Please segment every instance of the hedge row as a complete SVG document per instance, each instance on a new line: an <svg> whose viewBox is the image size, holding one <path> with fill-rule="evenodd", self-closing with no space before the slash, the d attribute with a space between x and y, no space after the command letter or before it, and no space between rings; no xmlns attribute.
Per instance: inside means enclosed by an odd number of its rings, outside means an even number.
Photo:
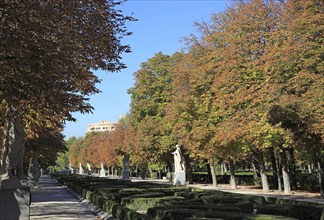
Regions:
<svg viewBox="0 0 324 220"><path fill-rule="evenodd" d="M145 182L133 182L121 180L66 174L54 174L53 177L57 179L60 183L66 185L74 191L92 202L92 203L106 212L111 213L115 218L128 220L139 219L161 219L169 220L173 219L177 220L186 219L231 219L229 220L258 219L268 220L277 219L305 219L324 220L324 206L287 200L271 199L259 196L241 195L231 193L212 190L204 190L186 187L177 187L165 184L156 184Z"/></svg>

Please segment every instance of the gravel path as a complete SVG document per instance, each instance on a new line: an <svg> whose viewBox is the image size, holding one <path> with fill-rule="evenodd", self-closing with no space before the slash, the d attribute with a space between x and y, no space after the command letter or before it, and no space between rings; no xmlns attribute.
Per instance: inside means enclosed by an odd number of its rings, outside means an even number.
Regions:
<svg viewBox="0 0 324 220"><path fill-rule="evenodd" d="M30 220L36 220L40 219L45 220L49 220L53 219L58 220L89 220L98 219L92 212L63 187L59 185L56 181L52 180L49 176L42 176L40 179L39 184L37 189L32 189L31 193L32 201L30 209Z"/></svg>

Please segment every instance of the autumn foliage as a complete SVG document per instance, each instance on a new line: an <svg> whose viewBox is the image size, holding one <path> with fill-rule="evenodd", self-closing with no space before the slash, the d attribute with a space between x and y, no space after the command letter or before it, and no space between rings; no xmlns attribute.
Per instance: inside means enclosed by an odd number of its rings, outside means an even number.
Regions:
<svg viewBox="0 0 324 220"><path fill-rule="evenodd" d="M37 145L43 142L45 137L53 141L42 149L38 146L33 153L38 156L44 161L43 165L48 165L48 161L53 161L53 152L61 149L63 137L59 135L66 120L74 120L72 112L90 113L93 108L89 102L89 96L101 91L96 87L100 80L93 70L100 70L116 72L126 67L122 61L121 54L130 52L130 47L122 43L122 39L132 34L126 29L126 23L135 19L124 15L121 10L116 8L123 2L105 0L99 1L95 0L65 1L39 1L0 1L0 110L1 122L0 129L4 144L0 148L1 155L0 174L5 173L6 158L10 147L17 147L9 144L9 136L3 134L7 127L16 119L23 119L26 134L33 137L27 141ZM87 147L73 151L78 155L78 160L85 161L86 150L93 142L87 141L83 144ZM55 145L56 149L51 150L46 154L46 148Z"/></svg>
<svg viewBox="0 0 324 220"><path fill-rule="evenodd" d="M197 23L198 34L187 38L186 52L176 53L171 56L158 53L141 65L141 69L134 73L135 79L134 87L129 90L132 98L130 116L130 123L126 129L98 138L94 148L87 153L88 159L97 164L100 159L99 146L104 146L101 140L112 145L106 144L105 148L114 149L121 156L119 149L126 149L134 165L156 163L161 163L167 166L173 162L170 156L177 143L181 145L187 156L193 161L202 160L228 162L234 178L234 162L246 161L253 165L261 176L263 189L269 191L266 172L271 170L274 176L283 175L285 192L289 193L290 186L295 187L296 170L298 165L311 164L316 165L316 169L320 172L323 166L324 122L323 118L324 76L323 47L324 25L323 2L315 0L304 0L272 1L253 0L249 1L239 1L221 13L212 14L210 22Z"/></svg>

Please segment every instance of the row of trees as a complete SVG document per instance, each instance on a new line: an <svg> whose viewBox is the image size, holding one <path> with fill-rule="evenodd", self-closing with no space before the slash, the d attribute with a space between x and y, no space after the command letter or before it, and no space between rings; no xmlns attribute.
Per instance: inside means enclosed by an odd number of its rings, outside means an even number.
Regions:
<svg viewBox="0 0 324 220"><path fill-rule="evenodd" d="M158 53L140 66L142 68L135 73L135 86L128 91L131 95L130 123L122 122L115 133L90 135L85 138L79 146L72 147L71 162L89 161L95 164L103 162L109 165L117 162L119 156L129 156L133 165L142 166L153 164L171 167L173 161L171 156L176 144L180 144L185 152L186 165L189 181L192 162L198 160L208 161L210 166L214 168L214 161L227 161L230 167L232 187L236 187L234 176L234 162L245 160L252 163L261 176L263 191L270 191L266 171L269 164L277 185L278 177L283 176L284 189L285 193L290 193L292 187L297 188L296 176L297 166L304 164L312 164L318 172L320 187L324 153L323 143L324 137L323 111L324 65L323 59L324 5L320 0L300 0L276 1L252 0L238 2L221 13L212 14L210 22L196 23L199 34L188 37L186 49L171 56ZM213 174L213 184L217 184Z"/></svg>
<svg viewBox="0 0 324 220"><path fill-rule="evenodd" d="M74 119L70 113L77 112L87 113L92 111L92 107L89 103L89 96L99 92L95 85L100 81L93 71L99 69L110 71L118 71L126 67L121 61L121 53L130 52L129 46L121 43L123 37L130 35L125 26L126 22L134 20L132 17L124 16L121 10L115 8L123 2L104 0L105 1L89 0L59 2L55 1L0 1L0 115L2 123L0 127L3 144L0 148L1 157L0 166L0 174L5 178L10 177L13 169L18 167L23 174L22 161L26 145L28 153L24 156L36 155L43 159L43 167L53 163L53 155L65 145L61 133L64 121ZM24 142L28 137L28 143Z"/></svg>

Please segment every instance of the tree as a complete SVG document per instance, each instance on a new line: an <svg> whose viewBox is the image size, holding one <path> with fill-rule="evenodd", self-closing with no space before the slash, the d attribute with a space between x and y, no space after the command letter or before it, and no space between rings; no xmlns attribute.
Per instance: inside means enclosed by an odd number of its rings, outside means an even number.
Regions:
<svg viewBox="0 0 324 220"><path fill-rule="evenodd" d="M133 136L139 139L138 146L135 146L137 150L142 151L146 156L141 159L146 158L150 160L146 162L157 163L166 159L169 160L171 156L171 150L170 148L173 144L175 147L175 142L169 134L170 130L168 123L164 123L163 119L166 114L166 110L171 100L171 95L173 75L170 71L171 66L176 62L176 57L171 57L158 52L154 57L150 58L147 62L142 63L141 69L134 73L135 77L135 86L129 90L132 99L131 104L131 109L130 113L131 117L131 123L133 127L133 132L138 133Z"/></svg>
<svg viewBox="0 0 324 220"><path fill-rule="evenodd" d="M66 169L70 167L71 165L70 154L71 148L76 141L78 141L78 137L77 139L74 135L64 142L66 147L63 151L57 153L56 162L60 167L62 169Z"/></svg>
<svg viewBox="0 0 324 220"><path fill-rule="evenodd" d="M58 153L62 155L62 160L64 157L64 161L60 161L63 169L68 167L69 163L67 153L67 147L65 143L62 135L61 130L47 129L43 129L42 131L38 131L36 135L30 135L27 137L25 154L24 157L24 164L28 164L31 157L36 157L39 162L40 166L45 169L51 166L55 165Z"/></svg>
<svg viewBox="0 0 324 220"><path fill-rule="evenodd" d="M74 120L70 113L78 111L85 113L90 112L92 108L88 101L90 95L100 91L94 86L101 81L94 75L93 70L100 69L111 71L118 71L125 67L121 60L121 53L130 51L129 46L121 44L121 38L131 34L126 30L125 23L134 19L131 17L122 15L121 11L115 8L122 2L90 0L92 1L71 1L60 3L53 1L46 1L17 2L5 1L0 3L0 17L1 21L0 28L0 70L1 74L0 79L0 97L6 110L6 123L4 127L10 127L15 120L23 118L25 123L35 122L44 126L55 126L65 120ZM5 143L3 152L7 152L9 145Z"/></svg>
<svg viewBox="0 0 324 220"><path fill-rule="evenodd" d="M294 142L286 149L282 153L285 162L286 159L285 151L289 150L293 159L296 152L305 152L305 148L312 156L307 158L311 163L318 164L323 164L321 150L323 147L323 104L323 90L321 89L324 85L323 70L323 47L322 49L324 26L321 21L323 20L323 3L318 1L308 0L304 1L287 1L283 6L278 28L274 34L274 41L276 42L272 48L269 48L269 53L265 60L265 64L269 67L269 78L276 86L276 92L272 92L275 102L270 110L270 123L280 123L284 129L291 131ZM319 172L320 174L322 165L319 165Z"/></svg>
<svg viewBox="0 0 324 220"><path fill-rule="evenodd" d="M108 135L111 135L107 132L100 132L98 133L93 133L95 134L91 137L91 143L89 147L88 147L86 151L87 158L86 160L90 162L94 167L99 168L101 167L101 163L105 164L107 160L107 157L111 156L109 155L111 154L107 154L105 149L103 148L110 147L110 145L107 146Z"/></svg>
<svg viewBox="0 0 324 220"><path fill-rule="evenodd" d="M70 158L71 166L73 167L77 167L79 166L79 162L78 159L77 159L80 152L80 146L82 142L83 138L78 138L72 145L70 149Z"/></svg>
<svg viewBox="0 0 324 220"><path fill-rule="evenodd" d="M189 48L187 54L178 55L178 62L172 69L174 75L172 95L172 101L169 105L165 121L173 126L172 134L183 147L186 164L187 175L189 182L192 182L191 165L191 160L200 159L205 159L209 161L212 168L215 155L212 151L210 141L213 136L212 128L214 124L210 119L212 102L215 95L210 89L215 78L214 70L215 60L211 58L211 49L205 45L196 42L195 39L188 39ZM214 169L212 169L212 174L215 174ZM217 180L215 175L213 179ZM212 182L216 185L216 181Z"/></svg>

